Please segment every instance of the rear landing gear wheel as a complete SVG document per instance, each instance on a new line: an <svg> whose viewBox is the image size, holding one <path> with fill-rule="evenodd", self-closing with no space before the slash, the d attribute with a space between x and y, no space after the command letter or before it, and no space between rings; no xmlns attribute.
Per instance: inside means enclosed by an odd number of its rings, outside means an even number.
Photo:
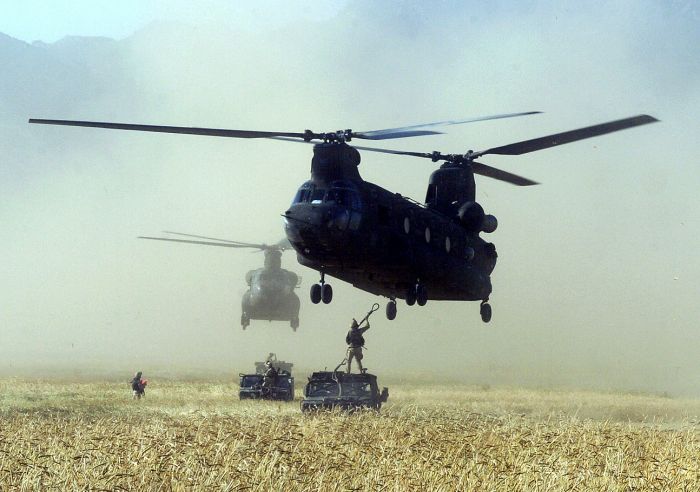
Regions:
<svg viewBox="0 0 700 492"><path fill-rule="evenodd" d="M324 304L328 304L332 301L333 295L333 291L331 285L325 283L321 285L321 297L322 301Z"/></svg>
<svg viewBox="0 0 700 492"><path fill-rule="evenodd" d="M492 315L492 310L491 306L487 301L483 301L481 304L480 309L480 313L482 320L484 323L488 323L491 319Z"/></svg>
<svg viewBox="0 0 700 492"><path fill-rule="evenodd" d="M314 304L318 304L321 300L322 293L321 292L322 289L321 284L315 284L311 286L310 293L310 298L312 303Z"/></svg>
<svg viewBox="0 0 700 492"><path fill-rule="evenodd" d="M428 299L428 295L426 287L422 284L417 284L416 287L416 301L419 306L423 306L427 303Z"/></svg>
<svg viewBox="0 0 700 492"><path fill-rule="evenodd" d="M417 299L415 286L414 288L409 288L406 293L405 301L408 306L413 306L416 302Z"/></svg>
<svg viewBox="0 0 700 492"><path fill-rule="evenodd" d="M386 308L386 316L388 320L393 320L396 318L397 312L397 306L396 301L392 299L387 303Z"/></svg>

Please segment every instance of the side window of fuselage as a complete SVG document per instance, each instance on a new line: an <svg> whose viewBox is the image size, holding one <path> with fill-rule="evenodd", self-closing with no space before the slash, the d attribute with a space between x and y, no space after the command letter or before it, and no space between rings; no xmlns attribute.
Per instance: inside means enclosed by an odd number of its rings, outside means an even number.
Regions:
<svg viewBox="0 0 700 492"><path fill-rule="evenodd" d="M333 203L351 209L359 210L360 206L360 201L359 196L355 190L344 188L332 188L327 191L324 200L326 202Z"/></svg>

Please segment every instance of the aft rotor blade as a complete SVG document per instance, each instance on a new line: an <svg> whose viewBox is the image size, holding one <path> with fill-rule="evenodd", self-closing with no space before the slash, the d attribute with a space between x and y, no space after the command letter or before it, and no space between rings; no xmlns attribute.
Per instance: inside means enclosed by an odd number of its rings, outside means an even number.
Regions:
<svg viewBox="0 0 700 492"><path fill-rule="evenodd" d="M163 231L163 233L183 236L209 240L218 241L249 247L261 248L265 245L260 244L248 243L243 242L224 239L208 237L205 236L182 233L171 231Z"/></svg>
<svg viewBox="0 0 700 492"><path fill-rule="evenodd" d="M358 138L376 140L399 138L422 135L439 134L443 132L429 131L410 131L416 129L437 126L444 126L499 119L529 115L540 114L540 111L526 112L503 114L462 119L458 120L450 120L386 129L358 132L353 132L353 137Z"/></svg>
<svg viewBox="0 0 700 492"><path fill-rule="evenodd" d="M477 162L471 162L471 167L474 173L480 175L506 182L519 186L525 186L538 185L539 183L531 180L487 165Z"/></svg>
<svg viewBox="0 0 700 492"><path fill-rule="evenodd" d="M544 149L585 139L602 135L613 132L659 121L654 117L647 115L638 115L636 116L600 124L565 132L497 147L489 149L485 151L474 153L472 157L477 157L488 154L511 155L519 155Z"/></svg>
<svg viewBox="0 0 700 492"><path fill-rule="evenodd" d="M226 247L233 248L249 248L253 247L257 248L257 246L252 246L220 242L202 241L189 240L154 237L139 236L138 238L143 239L155 240L164 241L184 243L205 245L212 246Z"/></svg>
<svg viewBox="0 0 700 492"><path fill-rule="evenodd" d="M69 126L88 127L110 129L165 133L186 134L210 136L238 138L267 138L280 136L298 138L309 138L308 134L295 132L275 132L244 130L221 129L189 127L151 125L100 122L65 120L37 119L31 118L28 123ZM319 138L315 136L311 138Z"/></svg>
<svg viewBox="0 0 700 492"><path fill-rule="evenodd" d="M419 157L428 158L432 157L431 153L426 153L406 151L400 151L396 150L379 148L371 147L359 146L353 145L353 147L359 150L390 154L399 155L405 155Z"/></svg>

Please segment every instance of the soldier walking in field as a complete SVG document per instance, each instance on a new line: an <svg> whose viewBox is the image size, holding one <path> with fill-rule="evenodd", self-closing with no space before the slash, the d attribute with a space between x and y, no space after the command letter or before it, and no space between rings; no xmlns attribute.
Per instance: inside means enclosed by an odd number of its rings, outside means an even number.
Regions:
<svg viewBox="0 0 700 492"><path fill-rule="evenodd" d="M130 383L132 389L133 399L139 399L143 396L145 396L145 389L147 382L147 380L142 379L142 372L138 371L133 378Z"/></svg>
<svg viewBox="0 0 700 492"><path fill-rule="evenodd" d="M351 327L346 336L346 342L348 345L346 360L347 358L347 373L351 374L351 366L353 358L356 360L359 367L360 372L363 372L363 367L361 362L363 358L363 349L365 341L362 334L370 328L369 322L366 320L366 326L360 328L358 322L353 318L351 325Z"/></svg>

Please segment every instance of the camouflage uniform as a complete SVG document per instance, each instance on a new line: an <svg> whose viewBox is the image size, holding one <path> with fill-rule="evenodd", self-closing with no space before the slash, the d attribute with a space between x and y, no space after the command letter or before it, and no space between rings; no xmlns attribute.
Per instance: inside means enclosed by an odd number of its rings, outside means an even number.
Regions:
<svg viewBox="0 0 700 492"><path fill-rule="evenodd" d="M271 390L275 383L276 378L278 374L276 369L272 365L269 359L265 364L267 368L263 376L263 381L262 386L263 394L268 394Z"/></svg>
<svg viewBox="0 0 700 492"><path fill-rule="evenodd" d="M370 328L369 322L364 328L359 328L357 321L354 318L351 327L346 336L346 342L348 346L346 357L347 361L347 374L351 373L351 365L353 358L357 361L358 366L361 373L363 369L361 361L363 358L363 353L364 339L362 334Z"/></svg>

